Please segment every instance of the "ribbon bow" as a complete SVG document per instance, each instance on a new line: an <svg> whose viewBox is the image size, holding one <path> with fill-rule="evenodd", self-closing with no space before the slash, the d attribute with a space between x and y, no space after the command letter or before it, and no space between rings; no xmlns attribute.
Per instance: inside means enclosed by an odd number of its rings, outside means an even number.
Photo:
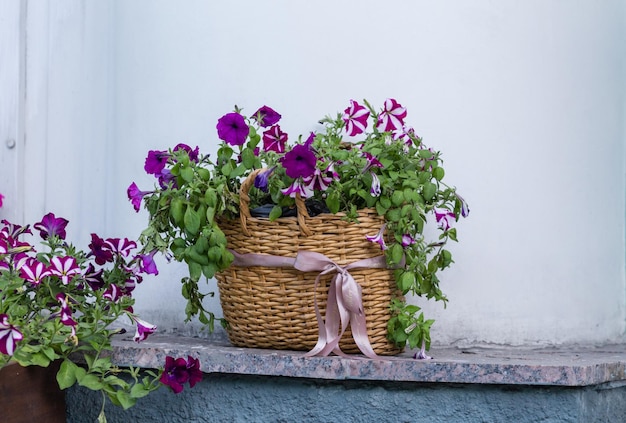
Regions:
<svg viewBox="0 0 626 423"><path fill-rule="evenodd" d="M315 293L322 275L334 273L329 287L326 314L325 319L322 318L317 301L317 295L315 295L315 309L319 332L317 344L306 356L327 356L332 352L345 357L339 346L339 342L349 324L355 343L363 354L370 358L379 358L372 348L367 335L366 321L362 301L362 289L349 272L350 269L361 268L387 268L385 256L359 260L342 267L321 253L300 250L295 258L257 254L241 254L231 251L235 257L233 265L242 266L292 267L303 272L320 272L315 281Z"/></svg>

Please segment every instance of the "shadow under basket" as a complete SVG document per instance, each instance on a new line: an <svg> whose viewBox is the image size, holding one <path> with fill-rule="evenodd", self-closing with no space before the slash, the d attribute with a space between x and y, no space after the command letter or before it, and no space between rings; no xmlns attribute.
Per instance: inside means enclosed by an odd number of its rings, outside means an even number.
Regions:
<svg viewBox="0 0 626 423"><path fill-rule="evenodd" d="M263 267L259 266L241 267L234 265L216 275L224 317L228 323L227 333L232 344L241 347L299 350L311 350L316 345L319 333L315 310L315 298L321 314L325 316L328 292L332 274L323 275L315 291L315 281L320 272L304 272L288 267ZM267 218L251 217L248 207L249 199L247 192L256 175L256 171L243 183L240 195L241 220L220 220L219 225L226 235L228 248L242 254L254 253L294 258L299 251L311 251L323 254L342 267L357 261L382 256L380 245L366 240L366 235L377 235L385 220L372 209L359 210L358 222L343 221L344 214L325 214L309 217L302 200L298 198L296 202L298 213L297 217L284 217L271 221ZM349 271L362 290L362 301L365 314L368 338L375 353L379 355L396 355L404 350L387 340L387 325L391 316L389 305L393 298L401 299L392 270L375 268L356 268ZM348 327L338 346L346 353L360 353Z"/></svg>

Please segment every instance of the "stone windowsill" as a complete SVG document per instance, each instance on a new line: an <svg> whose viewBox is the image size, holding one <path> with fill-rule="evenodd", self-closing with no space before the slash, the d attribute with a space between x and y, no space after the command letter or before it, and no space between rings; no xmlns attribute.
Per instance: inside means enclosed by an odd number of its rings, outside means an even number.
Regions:
<svg viewBox="0 0 626 423"><path fill-rule="evenodd" d="M137 344L128 336L115 338L112 359L117 365L150 368L162 367L166 356L185 357L189 355L199 358L203 372L210 373L274 376L338 380L394 381L403 382L476 384L540 385L555 386L585 386L626 382L626 344L595 346L568 346L545 348L521 348L517 347L487 348L476 347L466 348L433 346L429 352L434 358L430 360L414 360L408 351L398 356L374 360L333 356L306 358L303 352L232 347L226 340L198 338L175 335L153 335L144 342Z"/></svg>

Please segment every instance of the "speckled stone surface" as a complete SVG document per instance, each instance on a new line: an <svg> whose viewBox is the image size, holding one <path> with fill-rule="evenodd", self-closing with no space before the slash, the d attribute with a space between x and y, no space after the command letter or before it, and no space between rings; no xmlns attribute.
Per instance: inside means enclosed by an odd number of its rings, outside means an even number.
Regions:
<svg viewBox="0 0 626 423"><path fill-rule="evenodd" d="M255 349L234 347L224 340L185 337L174 335L153 335L147 340L137 345L129 336L117 338L114 342L113 361L121 366L138 366L146 368L158 368L163 366L166 355L185 357L189 355L199 358L203 372L240 375L275 376L329 380L393 381L404 382L473 384L537 385L577 387L626 382L626 344L595 346L568 346L548 348L484 348L432 347L429 353L434 358L430 360L414 360L412 350L398 356L372 360L357 357L345 358L336 356L305 358L304 352Z"/></svg>

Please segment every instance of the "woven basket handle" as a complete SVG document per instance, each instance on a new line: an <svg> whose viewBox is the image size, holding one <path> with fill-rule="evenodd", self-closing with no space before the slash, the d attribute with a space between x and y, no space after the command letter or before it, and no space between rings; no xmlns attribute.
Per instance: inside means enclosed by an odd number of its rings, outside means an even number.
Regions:
<svg viewBox="0 0 626 423"><path fill-rule="evenodd" d="M250 201L249 192L250 188L254 186L254 182L257 175L267 170L266 168L253 170L242 184L240 190L240 219L243 233L248 237L250 234L247 226L247 222L251 217L249 206ZM310 218L304 202L299 194L296 194L295 202L297 210L297 220L301 231L303 235L308 236L312 235L312 232L306 223L306 219Z"/></svg>

